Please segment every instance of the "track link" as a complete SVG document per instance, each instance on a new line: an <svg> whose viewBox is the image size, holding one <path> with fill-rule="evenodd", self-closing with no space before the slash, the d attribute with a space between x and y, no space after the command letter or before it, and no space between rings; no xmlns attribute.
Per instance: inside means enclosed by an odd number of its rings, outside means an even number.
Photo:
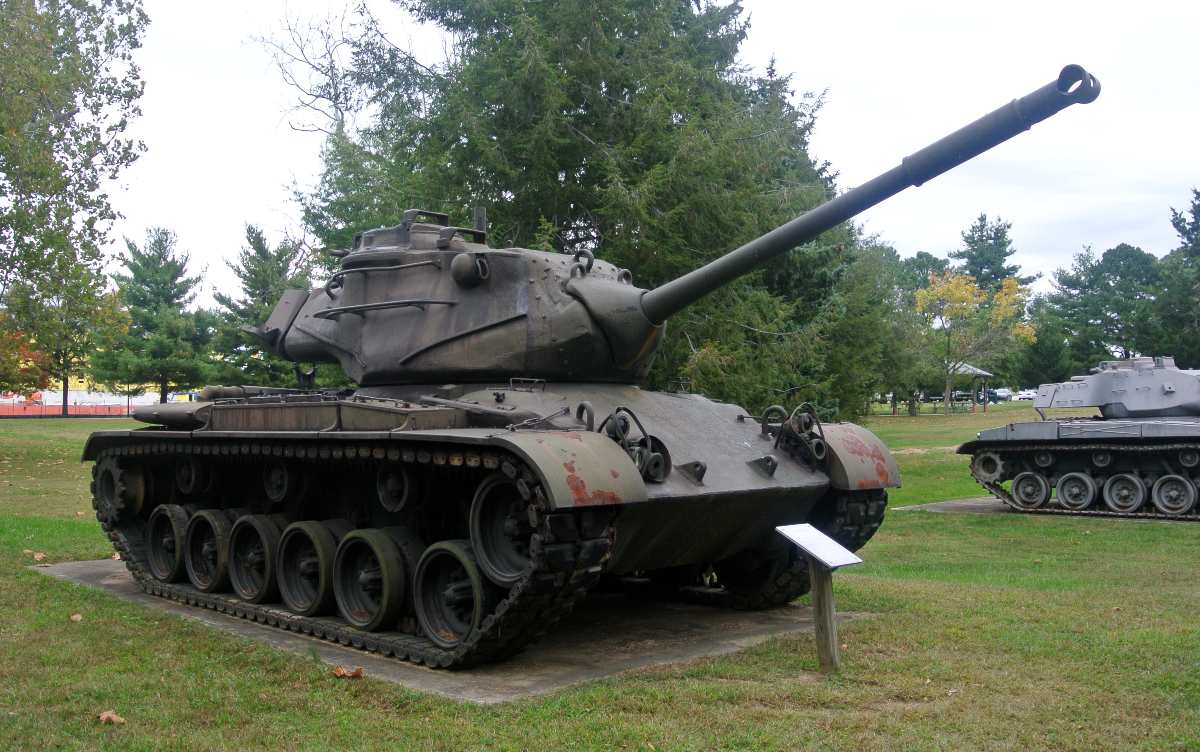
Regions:
<svg viewBox="0 0 1200 752"><path fill-rule="evenodd" d="M1098 451L1143 454L1158 454L1186 449L1200 450L1200 443L1145 444L1123 444L1111 443L1073 444L1066 446L1060 443L1033 443L1007 444L982 444L976 447L971 457L983 452L994 452L1002 456L1026 455L1038 451L1049 451L1054 453L1075 452L1094 452ZM1072 510L1057 506L1046 506L1030 509L1018 505L1010 492L997 482L985 481L978 476L972 462L972 475L978 483L1014 510L1022 513L1084 517L1130 518L1175 521L1200 521L1200 511L1182 515L1166 515L1157 511L1124 513L1110 510L1099 502L1092 508L1081 510ZM1142 508L1155 509L1148 501Z"/></svg>
<svg viewBox="0 0 1200 752"><path fill-rule="evenodd" d="M402 632L368 632L354 628L338 617L303 617L287 611L281 604L251 604L230 594L201 592L189 584L164 583L153 577L147 566L145 515L133 510L114 511L102 504L93 485L94 505L102 527L142 591L149 594L403 660L436 668L464 667L506 658L536 640L571 610L600 577L611 550L614 533L611 516L592 509L586 521L573 511L553 512L546 509L544 491L533 482L529 490L540 512L531 542L531 568L505 595L480 625L456 649L443 649L421 635ZM146 438L101 453L95 467L108 457L136 464L139 457L164 459L191 454L221 457L307 457L328 462L384 460L453 465L460 462L522 468L518 458L502 455L463 457L463 448L428 445L403 448L372 442L286 446L280 442L226 440L188 441ZM148 513L156 503L146 498L144 511Z"/></svg>

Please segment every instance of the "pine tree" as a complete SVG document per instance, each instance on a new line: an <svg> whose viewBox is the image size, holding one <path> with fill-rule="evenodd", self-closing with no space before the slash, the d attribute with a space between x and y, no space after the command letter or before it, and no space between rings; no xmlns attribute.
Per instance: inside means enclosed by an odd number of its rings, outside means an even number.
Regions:
<svg viewBox="0 0 1200 752"><path fill-rule="evenodd" d="M958 272L973 277L980 288L991 293L998 291L1006 278L1015 278L1022 287L1036 280L1037 276L1019 276L1020 266L1006 263L1015 252L1009 234L1011 224L998 218L994 221L989 220L987 214L981 214L971 226L962 233L963 247L948 254L949 258L961 262Z"/></svg>
<svg viewBox="0 0 1200 752"><path fill-rule="evenodd" d="M123 303L128 309L130 325L127 333L96 354L93 360L93 378L102 383L131 385L152 383L157 389L161 402L166 402L170 390L195 388L205 383L210 371L209 348L216 320L209 312L185 310L193 302L199 277L187 277L188 255L177 250L175 234L163 228L154 228L148 231L142 248L127 238L124 262L127 273L114 275Z"/></svg>
<svg viewBox="0 0 1200 752"><path fill-rule="evenodd" d="M242 327L254 327L264 323L285 289L294 288L307 289L310 285L306 260L299 243L284 241L271 248L262 230L252 225L246 225L246 244L241 250L236 261L227 262L229 267L240 282L241 296L218 293L214 296L219 306L220 323L213 347L215 357L220 361L219 378L230 383L272 386L288 386L294 383L294 364L264 350L259 340L243 331Z"/></svg>

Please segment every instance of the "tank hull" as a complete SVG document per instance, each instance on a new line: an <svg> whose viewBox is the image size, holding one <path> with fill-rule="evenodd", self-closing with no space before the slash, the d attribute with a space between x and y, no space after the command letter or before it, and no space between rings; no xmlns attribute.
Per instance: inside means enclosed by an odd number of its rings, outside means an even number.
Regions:
<svg viewBox="0 0 1200 752"><path fill-rule="evenodd" d="M324 629L334 639L377 646L409 660L448 668L504 658L543 632L602 577L649 578L660 592L759 607L786 602L808 590L804 561L774 543L776 525L811 521L856 550L868 540L883 520L887 487L900 482L895 462L871 432L846 423L818 426L830 450L822 462L799 454L780 440L783 427L696 395L663 394L624 385L516 383L501 387L448 386L361 390L354 395L282 394L143 408L137 415L157 427L92 434L83 459L96 462L94 492L98 518L146 591L303 630ZM214 514L243 529L253 521L284 535L297 526L327 525L339 557L378 531L388 531L404 554L398 608L382 630L355 627L353 596L340 597L318 617L277 602L250 603L237 595L236 584L207 591L191 570L154 570L155 560L203 559L202 550L221 551L231 574L240 551L236 529L227 543L220 532L196 543L194 529ZM483 615L463 629L454 648L438 647L430 620L418 614L423 559L436 540L468 549L466 570L483 583L477 599ZM517 510L488 528L488 510L496 488L507 489L501 504ZM630 416L624 443L604 429L604 416ZM332 553L325 579L340 582L375 576L373 568L341 577ZM640 464L652 447L668 464L658 477ZM285 586L287 545L272 542L281 563L273 575ZM705 572L711 587L714 567L725 573L718 589L698 587ZM399 484L407 503L388 503ZM168 517L179 519L174 549ZM498 572L515 555L518 563L510 573ZM549 589L529 600L534 588Z"/></svg>
<svg viewBox="0 0 1200 752"><path fill-rule="evenodd" d="M1188 520L1200 520L1197 502L1200 491L1200 417L1175 417L1171 418L1054 420L1011 424L981 432L976 440L959 446L958 453L972 456L971 469L975 480L1015 510L1025 512Z"/></svg>

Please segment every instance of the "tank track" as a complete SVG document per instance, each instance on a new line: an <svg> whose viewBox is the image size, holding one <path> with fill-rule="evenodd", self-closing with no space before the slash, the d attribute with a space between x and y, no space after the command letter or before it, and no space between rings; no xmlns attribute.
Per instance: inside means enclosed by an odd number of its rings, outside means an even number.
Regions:
<svg viewBox="0 0 1200 752"><path fill-rule="evenodd" d="M982 486L1015 511L1028 514L1060 515L1082 517L1108 517L1182 521L1200 521L1200 504L1192 513L1181 515L1168 515L1158 512L1148 500L1141 508L1155 511L1119 512L1108 509L1101 500L1092 508L1077 510L1045 505L1031 509L1023 507L1016 503L1011 493L998 482L985 481L979 477L972 461L971 468L972 476ZM1200 450L1200 443L1145 444L1120 444L1116 443L1074 444L1067 446L1051 443L989 445L977 448L972 457L985 451L994 452L1001 455L1026 454L1038 451L1048 451L1056 453L1081 451L1086 452L1103 451L1142 454L1155 454L1186 449Z"/></svg>
<svg viewBox="0 0 1200 752"><path fill-rule="evenodd" d="M532 567L507 593L462 644L454 649L443 649L421 635L402 632L366 632L334 616L304 617L285 610L281 604L256 605L224 593L204 593L189 584L160 582L148 570L143 515L103 507L93 485L94 504L100 524L141 589L148 594L226 614L434 668L458 668L503 659L520 651L547 631L575 605L600 578L613 542L612 515L604 515L598 525L595 518L563 520L564 516L578 517L574 511L541 513L531 544ZM355 463L387 459L451 465L463 460L463 447L407 446L402 451L392 443L342 442L296 447L268 441L212 440L200 443L157 439L106 450L97 459L94 470L106 459L166 458L191 454L250 460L266 457L306 457L327 462ZM515 468L523 467L516 457L495 453L481 460L488 464L512 463ZM537 502L544 502L544 493L528 473L523 473ZM480 461L480 455L467 452L466 465ZM156 505L147 498L144 512Z"/></svg>

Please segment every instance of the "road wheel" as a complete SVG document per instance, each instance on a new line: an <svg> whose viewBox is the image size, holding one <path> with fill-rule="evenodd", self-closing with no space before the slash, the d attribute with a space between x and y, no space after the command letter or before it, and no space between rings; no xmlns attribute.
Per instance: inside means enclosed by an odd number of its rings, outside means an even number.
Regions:
<svg viewBox="0 0 1200 752"><path fill-rule="evenodd" d="M1153 486L1151 492L1151 500L1153 504L1161 513L1174 516L1187 514L1195 507L1197 500L1197 488L1187 477L1172 474L1160 477Z"/></svg>
<svg viewBox="0 0 1200 752"><path fill-rule="evenodd" d="M1145 485L1137 475L1128 473L1122 473L1111 476L1106 482L1103 488L1103 496L1105 503L1112 511L1120 513L1131 513L1137 511L1144 503L1147 495Z"/></svg>
<svg viewBox="0 0 1200 752"><path fill-rule="evenodd" d="M480 626L484 617L492 611L496 598L495 588L486 581L478 566L469 540L448 540L431 545L422 555L415 574L415 590L414 605L418 622L423 633L440 648L453 649L463 644Z"/></svg>
<svg viewBox="0 0 1200 752"><path fill-rule="evenodd" d="M237 520L233 527L230 546L230 578L234 590L241 599L254 603L273 602L278 597L277 575L277 560L281 535L280 528L272 518L266 515L245 515Z"/></svg>
<svg viewBox="0 0 1200 752"><path fill-rule="evenodd" d="M210 509L197 512L189 521L186 534L185 553L185 563L189 579L196 588L203 592L219 592L227 589L229 585L228 560L232 524L224 510Z"/></svg>
<svg viewBox="0 0 1200 752"><path fill-rule="evenodd" d="M278 584L281 598L289 610L302 616L315 616L331 612L334 608L333 570L339 538L349 532L351 526L343 520L303 521L291 524L282 533L279 544L278 569Z"/></svg>
<svg viewBox="0 0 1200 752"><path fill-rule="evenodd" d="M1056 493L1059 504L1067 509L1077 511L1087 509L1097 497L1097 486L1094 480L1090 475L1080 472L1072 472L1064 475L1060 478L1056 486Z"/></svg>
<svg viewBox="0 0 1200 752"><path fill-rule="evenodd" d="M1037 509L1044 505L1050 497L1051 491L1048 480L1042 474L1027 471L1019 474L1012 481L1012 496L1019 508L1030 510Z"/></svg>
<svg viewBox="0 0 1200 752"><path fill-rule="evenodd" d="M393 626L399 618L406 593L408 572L397 543L383 531L378 529L361 529L352 531L341 540L336 553L334 567L334 589L339 612L352 626L369 631L376 631Z"/></svg>
<svg viewBox="0 0 1200 752"><path fill-rule="evenodd" d="M147 544L147 563L151 573L158 580L169 583L182 581L187 575L184 554L188 522L188 514L181 505L160 505L152 513L148 521Z"/></svg>

